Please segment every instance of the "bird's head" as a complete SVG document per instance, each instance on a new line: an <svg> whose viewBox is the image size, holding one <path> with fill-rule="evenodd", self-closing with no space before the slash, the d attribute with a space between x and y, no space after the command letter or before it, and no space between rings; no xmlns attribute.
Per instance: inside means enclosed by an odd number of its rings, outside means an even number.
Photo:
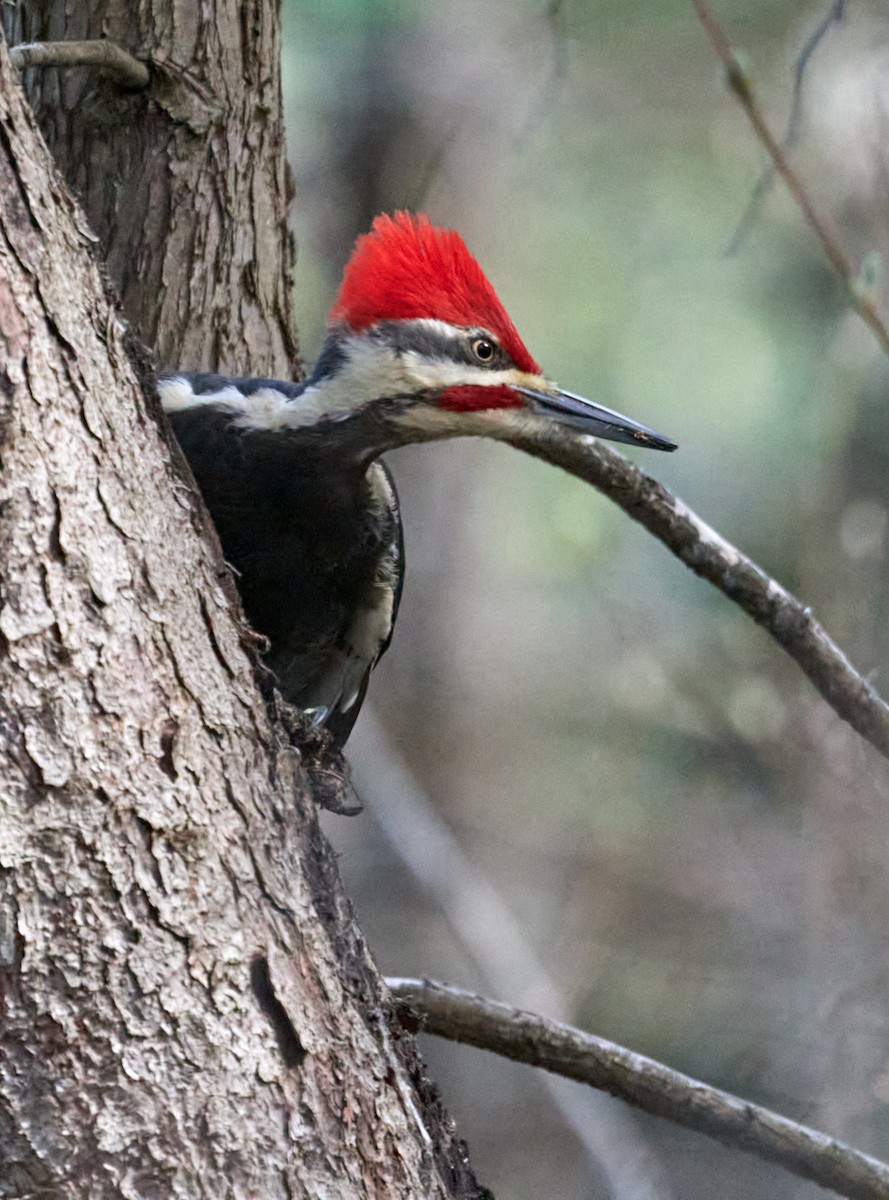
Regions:
<svg viewBox="0 0 889 1200"><path fill-rule="evenodd" d="M565 391L546 378L528 351L486 277L458 234L433 226L427 217L402 212L377 217L370 232L358 239L330 314L328 338L300 406L315 420L343 421L353 416L379 431L380 447L464 435L486 436L505 440L543 416L601 438L665 450L675 449L675 444L631 419Z"/></svg>

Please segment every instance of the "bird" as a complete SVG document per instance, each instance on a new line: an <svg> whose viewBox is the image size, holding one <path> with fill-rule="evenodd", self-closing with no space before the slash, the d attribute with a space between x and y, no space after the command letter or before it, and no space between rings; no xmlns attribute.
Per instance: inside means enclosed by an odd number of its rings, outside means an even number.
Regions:
<svg viewBox="0 0 889 1200"><path fill-rule="evenodd" d="M159 375L158 395L216 528L224 557L234 570L247 622L267 643L266 661L285 700L302 711L311 729L324 728L339 748L346 742L361 706L372 670L390 643L404 579L404 550L398 497L381 454L405 445L466 435L506 440L543 418L603 439L671 452L676 443L627 417L563 389L543 375L479 265L457 232L436 226L426 215L400 211L377 217L355 244L330 313L321 352L309 376L299 382L179 371Z"/></svg>

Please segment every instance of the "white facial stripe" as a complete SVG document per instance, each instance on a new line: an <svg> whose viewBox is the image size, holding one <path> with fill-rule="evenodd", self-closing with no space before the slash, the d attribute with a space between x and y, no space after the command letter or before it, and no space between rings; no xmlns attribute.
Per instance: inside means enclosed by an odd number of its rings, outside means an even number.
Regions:
<svg viewBox="0 0 889 1200"><path fill-rule="evenodd" d="M497 371L444 360L430 360L417 353L408 351L403 358L409 366L411 375L419 389L437 390L462 386L482 387L519 386L540 390L550 386L540 376L520 371L516 368L509 368Z"/></svg>
<svg viewBox="0 0 889 1200"><path fill-rule="evenodd" d="M235 423L243 428L273 430L311 426L323 419L341 420L379 399L413 395L421 390L438 391L461 386L483 387L518 386L539 390L550 386L540 377L514 368L495 371L445 360L428 359L415 350L396 355L383 339L357 335L346 338L342 346L344 357L339 369L293 399L269 386L245 395L232 385L215 392L195 393L189 381L181 377L159 380L158 390L165 411L173 413L196 407L215 406L232 412ZM412 321L448 338L465 338L466 330L430 319Z"/></svg>
<svg viewBox="0 0 889 1200"><path fill-rule="evenodd" d="M433 318L417 318L405 320L400 324L428 332L440 338L456 341L464 341L468 338L473 337L484 336L496 344L499 344L498 339L491 333L482 327L461 327Z"/></svg>
<svg viewBox="0 0 889 1200"><path fill-rule="evenodd" d="M300 407L316 392L320 394L313 410L331 417L340 412L344 415L378 398L408 396L422 390L437 391L460 386L487 387L513 386L542 390L553 386L540 376L511 368L495 371L488 368L426 357L421 352L409 350L396 357L384 341L371 337L355 336L344 341L346 361L334 377L324 381L322 387L308 390L298 403ZM420 318L405 323L453 340L466 340L467 329L429 318Z"/></svg>
<svg viewBox="0 0 889 1200"><path fill-rule="evenodd" d="M407 350L403 356L414 381L414 390L424 389L437 390L455 386L493 386L512 385L540 389L550 386L541 377L512 368L495 371L485 367L444 360L427 359L421 352ZM417 318L403 321L402 325L433 334L439 338L463 343L474 337L486 337L498 346L499 342L494 334L482 327L462 327L432 318Z"/></svg>
<svg viewBox="0 0 889 1200"><path fill-rule="evenodd" d="M381 398L409 395L418 389L411 378L404 359L396 356L388 345L373 336L354 335L346 339L342 345L345 355L344 361L336 373L305 394L318 393L317 410L325 415L347 414Z"/></svg>
<svg viewBox="0 0 889 1200"><path fill-rule="evenodd" d="M463 436L476 436L508 441L514 437L532 434L541 428L541 421L548 428L549 422L526 409L504 408L464 412L439 409L429 406L419 406L408 409L392 418L393 423L410 433L412 441L434 440Z"/></svg>

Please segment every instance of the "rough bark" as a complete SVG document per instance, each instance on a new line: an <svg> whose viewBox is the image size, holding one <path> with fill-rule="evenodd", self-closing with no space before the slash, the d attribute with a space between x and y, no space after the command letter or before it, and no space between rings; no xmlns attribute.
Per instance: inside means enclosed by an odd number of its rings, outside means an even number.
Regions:
<svg viewBox="0 0 889 1200"><path fill-rule="evenodd" d="M54 157L83 206L121 298L123 312L155 354L158 365L289 375L297 372L297 350L291 311L292 247L286 224L288 193L281 110L278 6L265 0L81 0L73 5L51 0L28 0L7 11L3 20L9 43L107 37L150 65L151 83L146 92L127 92L97 71L48 69L24 73L29 97Z"/></svg>
<svg viewBox="0 0 889 1200"><path fill-rule="evenodd" d="M0 761L0 1197L424 1197L481 1195L447 1119L424 1080L411 1041L391 1032L382 990L317 827L297 753L270 723L258 695L211 544L200 537L192 494L171 467L151 398L142 393L127 338L94 262L95 238L50 162L0 47ZM258 260L245 300L221 304L254 233L233 228L245 208L232 199L240 157L225 158L224 180L206 180L219 226L198 246L198 219L178 230L178 253L158 248L166 288L157 321L149 319L143 281L113 271L141 332L185 349L220 316L215 352L235 347L239 321L250 326L259 367L277 369L289 352L286 330L257 318L287 304L270 281L287 255ZM113 256L124 254L123 216L112 216L111 192L135 156L111 164L105 149L85 153L110 173L94 186L105 202ZM170 118L169 144L192 137L209 173L214 138ZM242 37L262 43L270 8L245 9ZM282 171L253 162L243 183L255 195ZM232 111L247 113L249 98L230 96ZM135 259L137 271L160 269L150 256ZM161 152L155 162L162 177L171 165Z"/></svg>

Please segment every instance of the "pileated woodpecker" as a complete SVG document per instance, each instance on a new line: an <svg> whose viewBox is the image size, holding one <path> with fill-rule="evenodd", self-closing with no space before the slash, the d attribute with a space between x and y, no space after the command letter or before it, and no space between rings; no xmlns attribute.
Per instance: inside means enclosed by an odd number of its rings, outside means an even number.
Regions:
<svg viewBox="0 0 889 1200"><path fill-rule="evenodd" d="M376 218L370 232L358 239L330 314L326 340L311 376L301 383L189 373L161 376L158 392L216 526L227 561L235 568L247 619L271 643L267 659L285 697L342 744L353 727L372 669L390 641L403 579L403 547L397 496L380 454L406 444L467 435L506 440L535 413L602 438L664 450L676 449L672 442L628 418L565 391L543 377L487 279L457 233L434 227L426 217L401 212Z"/></svg>

